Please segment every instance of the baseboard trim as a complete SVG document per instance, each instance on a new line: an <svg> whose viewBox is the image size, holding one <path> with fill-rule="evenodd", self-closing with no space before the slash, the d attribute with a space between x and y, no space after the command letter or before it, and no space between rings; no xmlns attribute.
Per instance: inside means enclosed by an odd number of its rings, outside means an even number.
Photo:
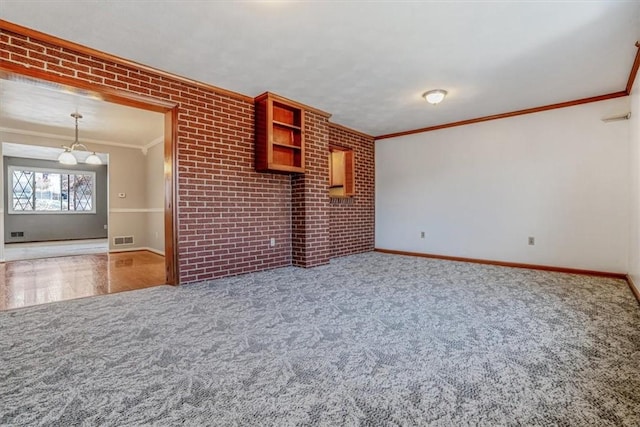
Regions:
<svg viewBox="0 0 640 427"><path fill-rule="evenodd" d="M639 305L640 303L640 293L639 289L635 284L630 275L626 275L626 279L627 283L629 286L631 291L635 297Z"/></svg>
<svg viewBox="0 0 640 427"><path fill-rule="evenodd" d="M131 248L111 249L110 248L109 253L120 253L125 252L142 251L146 251L154 253L163 256L165 256L165 252L153 248L147 247L133 247L135 248Z"/></svg>
<svg viewBox="0 0 640 427"><path fill-rule="evenodd" d="M618 273L598 271L549 266L533 264L529 264L501 261L480 259L421 253L395 250L376 248L374 250L377 252L392 254L412 256L437 259L475 263L500 266L518 268L522 268L557 272L564 273L588 275L605 277L626 280L628 276L623 273Z"/></svg>

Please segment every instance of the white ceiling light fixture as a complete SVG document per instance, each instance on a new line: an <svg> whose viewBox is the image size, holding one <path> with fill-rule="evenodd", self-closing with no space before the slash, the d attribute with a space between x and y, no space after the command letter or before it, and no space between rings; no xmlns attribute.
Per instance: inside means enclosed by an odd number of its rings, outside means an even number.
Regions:
<svg viewBox="0 0 640 427"><path fill-rule="evenodd" d="M61 164L70 165L76 165L78 162L73 152L73 151L83 147L84 151L88 151L87 147L83 144L78 142L78 119L81 119L83 116L79 113L72 113L71 115L75 120L75 139L74 143L70 146L62 146L65 150L58 156L58 160ZM97 156L95 152L93 152L85 159L85 163L93 165L101 165L102 163L101 159Z"/></svg>
<svg viewBox="0 0 640 427"><path fill-rule="evenodd" d="M77 161L75 157L71 152L71 150L69 147L65 147L65 151L61 153L58 157L58 159L59 163L67 165L76 165Z"/></svg>
<svg viewBox="0 0 640 427"><path fill-rule="evenodd" d="M436 105L443 101L448 92L446 90L440 89L434 89L436 90L431 90L424 93L423 93L422 97L429 103L433 105Z"/></svg>
<svg viewBox="0 0 640 427"><path fill-rule="evenodd" d="M102 163L101 159L99 158L95 152L93 152L85 159L85 163L93 165L101 165Z"/></svg>

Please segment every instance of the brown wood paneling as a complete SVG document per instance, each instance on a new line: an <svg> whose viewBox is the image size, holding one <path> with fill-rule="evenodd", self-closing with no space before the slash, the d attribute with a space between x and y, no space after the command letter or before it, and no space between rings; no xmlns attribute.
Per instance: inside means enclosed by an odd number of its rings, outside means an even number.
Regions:
<svg viewBox="0 0 640 427"><path fill-rule="evenodd" d="M475 263L499 266L549 271L565 273L599 276L626 280L628 275L621 273L617 273L578 269L539 265L491 260L460 257L432 254L393 250L379 248L375 248L375 251L383 253L421 257L454 261L468 262Z"/></svg>

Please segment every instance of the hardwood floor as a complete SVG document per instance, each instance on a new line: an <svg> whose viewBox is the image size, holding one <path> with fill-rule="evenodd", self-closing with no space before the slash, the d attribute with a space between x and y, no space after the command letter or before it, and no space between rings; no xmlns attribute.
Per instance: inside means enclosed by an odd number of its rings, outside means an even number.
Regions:
<svg viewBox="0 0 640 427"><path fill-rule="evenodd" d="M51 302L138 289L165 284L165 261L163 256L146 251L97 254L15 261L0 264L0 310L10 309Z"/></svg>

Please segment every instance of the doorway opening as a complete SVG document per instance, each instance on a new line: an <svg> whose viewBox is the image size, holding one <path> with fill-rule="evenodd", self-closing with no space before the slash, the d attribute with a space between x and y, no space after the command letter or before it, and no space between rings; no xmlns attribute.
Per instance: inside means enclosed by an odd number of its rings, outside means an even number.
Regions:
<svg viewBox="0 0 640 427"><path fill-rule="evenodd" d="M81 252L85 255L109 252L118 267L130 266L140 250L163 256L164 284L178 284L175 215L175 137L177 109L174 104L104 88L68 78L63 82L57 77L27 70L5 70L0 65L0 90L3 96L1 131L3 146L3 160L7 144L23 144L21 153L35 150L39 147L57 150L70 137L57 135L42 125L15 132L19 128L16 117L6 117L4 109L10 108L15 101L25 111L42 108L42 103L23 108L14 96L4 96L15 88L31 93L40 92L54 99L71 98L76 111L82 108L90 114L92 108L108 109L119 112L135 122L141 117L155 116L155 123L159 125L159 134L152 139L143 139L135 144L123 140L122 136L106 137L97 134L89 135L90 128L85 130L84 142L106 159L105 166L108 172L107 218L103 225L106 235L75 236L71 233L52 238L24 238L24 230L6 230L5 221L0 222L3 237L6 233L15 238L3 239L0 249L0 256L5 262L12 259L70 255ZM8 186L8 179L13 179L3 161L2 170L3 218L9 215L10 206L9 199L15 196L23 199L34 196L33 191L39 191L41 206L58 205L69 208L66 191L45 191L34 184L31 192L18 188L16 196ZM33 170L34 176L55 181L57 171L45 173ZM138 257L138 265L157 264L157 258L152 261ZM58 115L65 119L70 112L60 106ZM15 167L11 170L21 176L26 167ZM56 212L48 214L48 218L63 217ZM18 244L23 247L6 248L4 242L8 245ZM115 120L103 120L113 127ZM134 177L125 175L124 171L133 173ZM78 219L84 214L74 211ZM114 127L131 128L125 124ZM36 217L36 213L23 216ZM22 95L23 100L31 97Z"/></svg>

